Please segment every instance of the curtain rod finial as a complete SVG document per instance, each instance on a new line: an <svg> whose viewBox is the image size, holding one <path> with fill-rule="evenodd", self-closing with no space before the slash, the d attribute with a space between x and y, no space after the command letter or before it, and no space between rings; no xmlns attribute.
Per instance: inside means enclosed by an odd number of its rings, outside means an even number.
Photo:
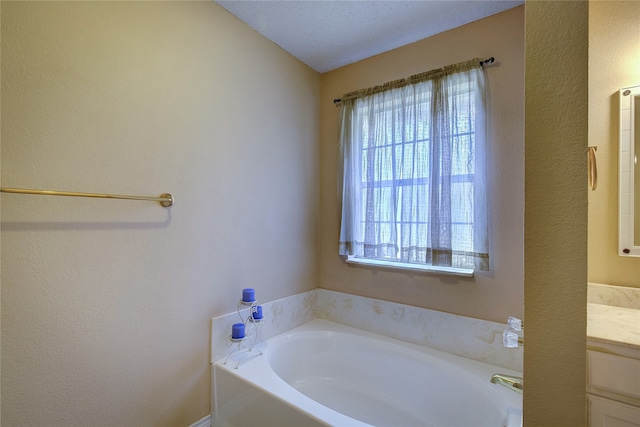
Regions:
<svg viewBox="0 0 640 427"><path fill-rule="evenodd" d="M493 63L495 61L494 57L491 57L482 61L480 61L480 66L484 66L482 65Z"/></svg>

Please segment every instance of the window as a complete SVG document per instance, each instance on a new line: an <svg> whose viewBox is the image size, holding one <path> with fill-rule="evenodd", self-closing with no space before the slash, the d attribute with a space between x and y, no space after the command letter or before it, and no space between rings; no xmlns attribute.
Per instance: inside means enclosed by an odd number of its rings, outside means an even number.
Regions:
<svg viewBox="0 0 640 427"><path fill-rule="evenodd" d="M486 206L484 74L477 59L378 87L345 95L342 101L340 145L342 160L342 219L339 252L353 260L407 268L422 268L429 266L442 269L489 270Z"/></svg>

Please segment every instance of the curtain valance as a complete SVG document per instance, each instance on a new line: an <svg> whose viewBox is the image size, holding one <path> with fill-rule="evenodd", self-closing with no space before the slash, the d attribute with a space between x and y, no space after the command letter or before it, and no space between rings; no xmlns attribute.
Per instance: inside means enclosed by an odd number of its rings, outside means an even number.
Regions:
<svg viewBox="0 0 640 427"><path fill-rule="evenodd" d="M450 65L413 75L409 77L388 82L373 87L350 92L342 96L341 102L347 101L375 94L389 90L399 88L417 83L440 78L449 75L474 69L480 67L482 62L481 58L477 58L456 64Z"/></svg>

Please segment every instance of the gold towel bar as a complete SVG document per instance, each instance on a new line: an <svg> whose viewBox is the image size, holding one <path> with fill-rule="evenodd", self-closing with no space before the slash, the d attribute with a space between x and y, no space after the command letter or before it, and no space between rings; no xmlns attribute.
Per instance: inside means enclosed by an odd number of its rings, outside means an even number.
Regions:
<svg viewBox="0 0 640 427"><path fill-rule="evenodd" d="M169 207L173 205L174 199L172 195L168 193L162 193L159 197L137 196L93 193L71 192L47 190L16 189L18 188L0 188L0 192L24 194L45 195L60 196L83 197L102 198L135 200L154 201L158 201L162 207Z"/></svg>

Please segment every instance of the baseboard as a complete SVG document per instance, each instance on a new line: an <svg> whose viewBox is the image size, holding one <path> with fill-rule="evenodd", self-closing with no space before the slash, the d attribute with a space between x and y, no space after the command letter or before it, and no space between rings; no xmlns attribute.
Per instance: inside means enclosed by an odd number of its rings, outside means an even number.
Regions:
<svg viewBox="0 0 640 427"><path fill-rule="evenodd" d="M212 419L211 415L208 415L203 418L189 426L190 427L212 427Z"/></svg>

